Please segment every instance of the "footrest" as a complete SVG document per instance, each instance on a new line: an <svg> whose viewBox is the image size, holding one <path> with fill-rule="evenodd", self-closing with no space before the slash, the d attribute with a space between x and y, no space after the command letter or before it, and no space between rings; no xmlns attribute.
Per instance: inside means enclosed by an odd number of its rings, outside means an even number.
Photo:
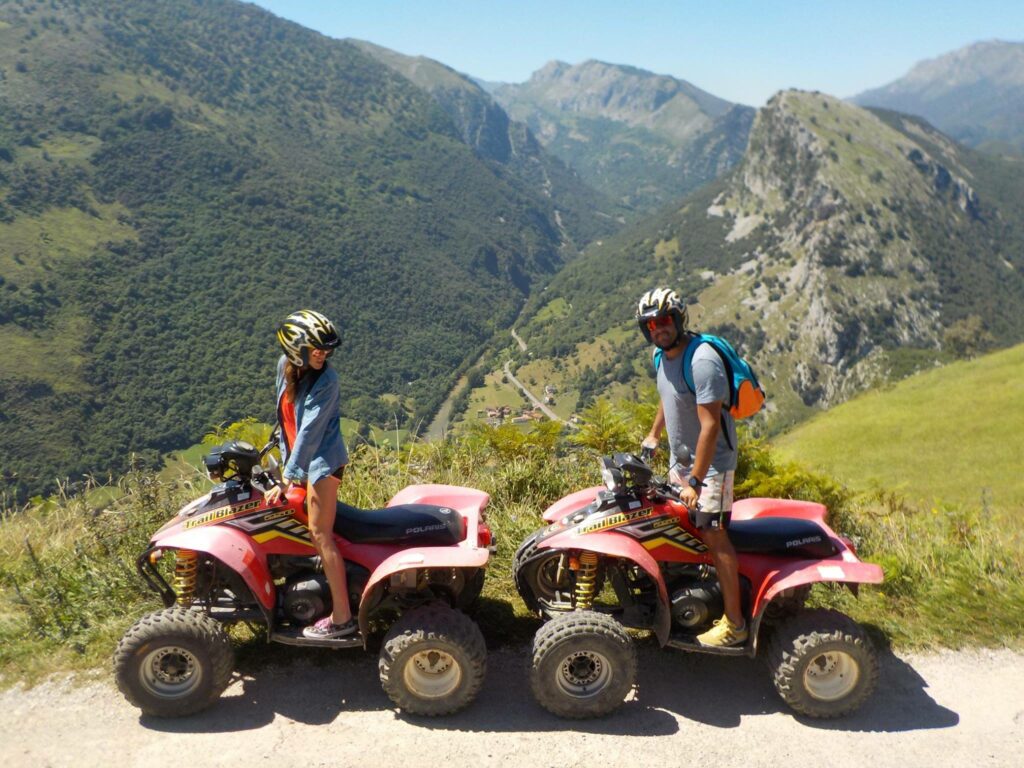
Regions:
<svg viewBox="0 0 1024 768"><path fill-rule="evenodd" d="M698 643L695 636L679 634L671 636L665 646L685 651L727 656L742 656L751 655L751 641L750 637L743 645L722 647L704 646Z"/></svg>
<svg viewBox="0 0 1024 768"><path fill-rule="evenodd" d="M283 628L270 635L270 641L291 645L312 647L347 648L364 647L363 638L359 633L341 638L307 638L302 633L302 628Z"/></svg>

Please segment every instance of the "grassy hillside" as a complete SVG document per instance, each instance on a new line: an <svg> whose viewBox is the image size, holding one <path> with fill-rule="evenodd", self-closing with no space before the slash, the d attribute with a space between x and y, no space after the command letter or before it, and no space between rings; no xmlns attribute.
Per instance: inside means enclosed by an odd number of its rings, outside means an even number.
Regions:
<svg viewBox="0 0 1024 768"><path fill-rule="evenodd" d="M910 500L934 506L953 504L1020 512L1024 505L1024 344L974 360L958 362L917 375L882 390L870 392L817 416L776 440L781 454L827 472L855 488L895 491Z"/></svg>
<svg viewBox="0 0 1024 768"><path fill-rule="evenodd" d="M390 424L396 414L414 424L434 412L454 380L492 335L508 326L533 288L556 271L565 256L563 229L584 240L569 207L474 151L431 96L351 44L325 37L247 4L224 0L205 2L17 0L0 4L0 348L0 419L7 437L0 446L1 491L21 498L52 489L55 478L123 468L132 453L155 468L161 452L191 444L212 426L250 414L271 419L275 326L288 312L309 305L337 321L344 344L334 362L343 379L344 414L364 423Z"/></svg>
<svg viewBox="0 0 1024 768"><path fill-rule="evenodd" d="M887 580L879 587L862 589L858 600L845 589L815 588L811 603L840 608L868 626L877 638L898 647L982 645L1020 647L1024 641L1024 548L1020 547L1021 521L1005 526L992 515L977 515L955 501L933 516L871 498L859 499L833 479L776 458L764 441L743 440L736 486L738 495L810 499L827 504L833 528L858 540L860 557L883 565ZM119 480L116 494L107 494L101 509L94 507L97 495L62 497L34 507L0 512L0 688L70 667L109 672L110 654L121 634L140 616L161 604L143 585L132 564L154 530L208 486L193 474L161 479L148 472L134 472ZM538 626L515 592L510 566L517 543L541 524L540 511L566 493L599 483L598 453L634 447L650 423L651 405L601 401L585 412L581 431L567 437L547 423L521 430L512 425L475 428L462 437L426 443L403 442L401 450L381 449L365 444L356 447L340 494L347 502L367 508L380 505L408 483L433 482L478 487L491 495L487 518L499 542L475 616L492 648L510 642L527 642ZM286 652L241 626L232 632L245 658L281 659Z"/></svg>

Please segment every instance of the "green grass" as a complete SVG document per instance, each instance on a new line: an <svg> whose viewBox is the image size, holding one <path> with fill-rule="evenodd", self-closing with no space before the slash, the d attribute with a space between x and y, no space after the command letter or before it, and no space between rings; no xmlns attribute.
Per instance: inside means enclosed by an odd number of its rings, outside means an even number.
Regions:
<svg viewBox="0 0 1024 768"><path fill-rule="evenodd" d="M887 578L880 587L863 589L857 601L844 589L816 588L811 602L841 608L897 648L984 646L1024 647L1024 556L1019 527L1010 531L998 518L955 503L927 510L906 504L895 494L859 494L824 474L781 459L765 441L743 438L736 495L810 499L828 505L832 527L857 541L861 558L882 564ZM134 472L119 480L107 504L99 511L87 495L63 496L0 517L0 686L39 679L57 670L105 671L118 638L139 616L160 606L134 573L134 560L152 532L206 487L187 478L163 479L151 473ZM597 443L604 452L632 447L650 422L650 403L598 403L583 414L593 422L568 436L550 422L528 429L477 425L452 438L431 443L404 443L401 451L357 444L340 494L348 503L367 508L382 506L399 490L413 483L442 483L480 488L491 496L487 519L497 537L498 550L490 562L483 597L475 614L491 647L528 640L538 626L516 594L511 565L516 546L541 523L540 512L568 492L599 483ZM266 659L263 640L240 630L234 637L249 659ZM172 459L186 463L199 445Z"/></svg>
<svg viewBox="0 0 1024 768"><path fill-rule="evenodd" d="M777 440L781 455L823 470L855 488L893 491L930 508L946 503L1011 512L1024 506L1024 344L973 360L958 362L911 377L881 391L870 392L810 420Z"/></svg>

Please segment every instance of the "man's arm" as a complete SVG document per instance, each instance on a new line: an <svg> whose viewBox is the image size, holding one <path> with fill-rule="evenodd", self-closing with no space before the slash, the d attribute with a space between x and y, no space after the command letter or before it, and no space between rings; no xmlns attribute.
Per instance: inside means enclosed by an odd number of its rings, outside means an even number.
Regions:
<svg viewBox="0 0 1024 768"><path fill-rule="evenodd" d="M715 453L717 439L720 427L721 402L696 405L697 413L701 426L690 476L703 482ZM686 485L680 492L680 496L683 502L687 507L692 509L696 506L700 495L698 490ZM680 477L676 482L682 482Z"/></svg>
<svg viewBox="0 0 1024 768"><path fill-rule="evenodd" d="M658 406L652 426L647 436L642 443L642 447L654 449L657 449L665 424L663 404L660 400Z"/></svg>
<svg viewBox="0 0 1024 768"><path fill-rule="evenodd" d="M706 404L698 404L696 408L701 427L691 471L691 475L703 482L715 454L718 437L720 430L722 402L717 401Z"/></svg>

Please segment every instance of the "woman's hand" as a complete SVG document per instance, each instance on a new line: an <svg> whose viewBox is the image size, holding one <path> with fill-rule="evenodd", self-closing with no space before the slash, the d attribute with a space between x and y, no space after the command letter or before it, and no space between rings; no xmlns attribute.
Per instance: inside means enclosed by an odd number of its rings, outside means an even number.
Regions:
<svg viewBox="0 0 1024 768"><path fill-rule="evenodd" d="M268 490L264 497L267 502L271 504L276 504L283 494L285 494L290 488L292 484L290 480L285 479L282 484L276 484Z"/></svg>

